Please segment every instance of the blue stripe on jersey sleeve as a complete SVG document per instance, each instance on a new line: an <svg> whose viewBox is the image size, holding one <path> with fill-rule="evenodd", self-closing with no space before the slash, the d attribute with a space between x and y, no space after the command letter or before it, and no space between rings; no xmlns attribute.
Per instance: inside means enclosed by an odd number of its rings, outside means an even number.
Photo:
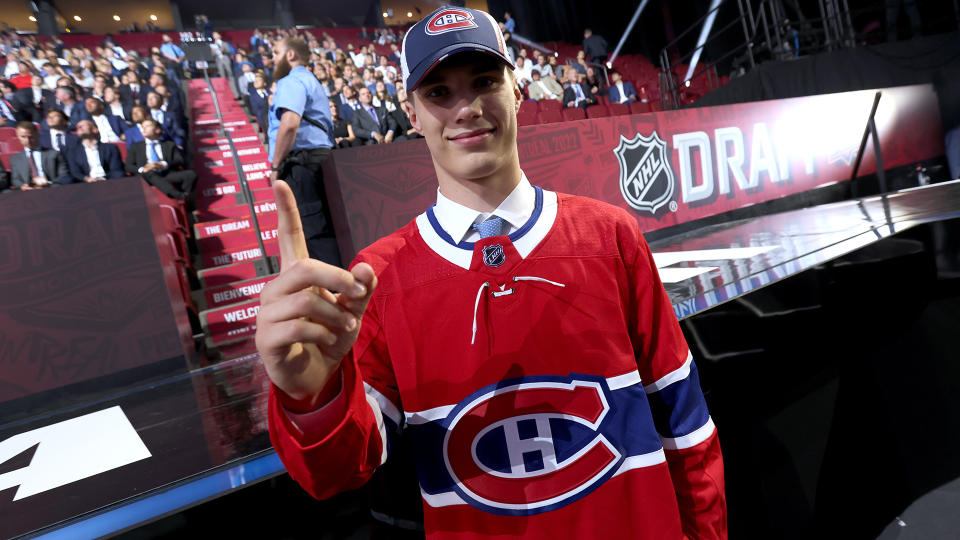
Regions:
<svg viewBox="0 0 960 540"><path fill-rule="evenodd" d="M709 412L700 387L698 372L695 363L691 362L689 375L685 378L648 395L657 432L663 437L674 438L685 436L705 425L709 419Z"/></svg>

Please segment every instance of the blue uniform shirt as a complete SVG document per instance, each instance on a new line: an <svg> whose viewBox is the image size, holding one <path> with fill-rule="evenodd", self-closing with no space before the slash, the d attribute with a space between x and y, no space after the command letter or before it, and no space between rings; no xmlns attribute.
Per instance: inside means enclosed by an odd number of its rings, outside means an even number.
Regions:
<svg viewBox="0 0 960 540"><path fill-rule="evenodd" d="M292 149L333 148L333 129L329 106L329 98L326 90L305 66L296 66L283 78L277 81L277 86L269 112L268 128L269 156L272 161L280 119L285 109L299 114L301 118L305 116L328 127L326 132L302 119Z"/></svg>

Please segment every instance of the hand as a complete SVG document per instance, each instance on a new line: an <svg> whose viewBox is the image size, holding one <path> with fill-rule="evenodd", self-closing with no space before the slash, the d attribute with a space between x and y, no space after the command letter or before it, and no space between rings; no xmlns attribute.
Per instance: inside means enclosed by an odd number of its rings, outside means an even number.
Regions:
<svg viewBox="0 0 960 540"><path fill-rule="evenodd" d="M575 101L572 101L567 103L567 107L571 107L575 106Z"/></svg>
<svg viewBox="0 0 960 540"><path fill-rule="evenodd" d="M384 141L387 143L388 143L392 142L394 138L394 134L391 132L384 137Z"/></svg>
<svg viewBox="0 0 960 540"><path fill-rule="evenodd" d="M32 184L37 187L44 187L48 185L49 185L49 181L44 177L41 177L37 176L39 177L34 177L32 180Z"/></svg>
<svg viewBox="0 0 960 540"><path fill-rule="evenodd" d="M384 139L383 135L380 135L382 134L376 132L372 132L372 136L376 141L378 143L383 143Z"/></svg>
<svg viewBox="0 0 960 540"><path fill-rule="evenodd" d="M273 187L278 211L278 237L282 271L261 292L261 307L257 320L256 344L269 378L286 396L285 405L301 412L313 410L323 404L319 398L330 377L336 373L341 361L356 341L363 315L377 282L373 269L363 262L348 271L309 258L297 206L292 192L285 182L277 181Z"/></svg>

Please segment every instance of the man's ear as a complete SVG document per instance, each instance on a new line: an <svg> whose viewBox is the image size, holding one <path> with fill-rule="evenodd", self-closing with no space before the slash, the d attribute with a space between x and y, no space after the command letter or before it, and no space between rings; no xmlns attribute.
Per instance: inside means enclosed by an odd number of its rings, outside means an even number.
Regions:
<svg viewBox="0 0 960 540"><path fill-rule="evenodd" d="M520 89L518 81L515 81L514 87L515 105L515 113L518 113L523 100L523 95Z"/></svg>
<svg viewBox="0 0 960 540"><path fill-rule="evenodd" d="M414 102L415 98L412 92L408 94L407 102L403 104L410 120L412 126L416 131L422 135L422 131L418 116Z"/></svg>

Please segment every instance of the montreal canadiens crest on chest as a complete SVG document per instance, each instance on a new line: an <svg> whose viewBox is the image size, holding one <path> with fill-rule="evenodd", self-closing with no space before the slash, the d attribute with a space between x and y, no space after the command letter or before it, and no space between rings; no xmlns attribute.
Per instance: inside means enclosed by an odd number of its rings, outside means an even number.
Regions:
<svg viewBox="0 0 960 540"><path fill-rule="evenodd" d="M650 137L645 137L638 133L631 140L621 135L619 144L614 150L620 166L619 186L622 194L629 207L654 214L673 198L675 180L669 161L669 154L666 144L654 130Z"/></svg>
<svg viewBox="0 0 960 540"><path fill-rule="evenodd" d="M447 471L455 485L454 489L468 504L492 513L511 515L530 515L554 510L581 498L594 490L615 473L624 460L624 452L604 428L616 408L602 379L574 375L570 377L528 377L504 382L481 389L465 399L451 411L444 422L447 427L442 453Z"/></svg>
<svg viewBox="0 0 960 540"><path fill-rule="evenodd" d="M453 9L445 9L434 15L425 27L425 32L430 35L436 35L448 32L474 28L478 28L472 13L463 10Z"/></svg>

